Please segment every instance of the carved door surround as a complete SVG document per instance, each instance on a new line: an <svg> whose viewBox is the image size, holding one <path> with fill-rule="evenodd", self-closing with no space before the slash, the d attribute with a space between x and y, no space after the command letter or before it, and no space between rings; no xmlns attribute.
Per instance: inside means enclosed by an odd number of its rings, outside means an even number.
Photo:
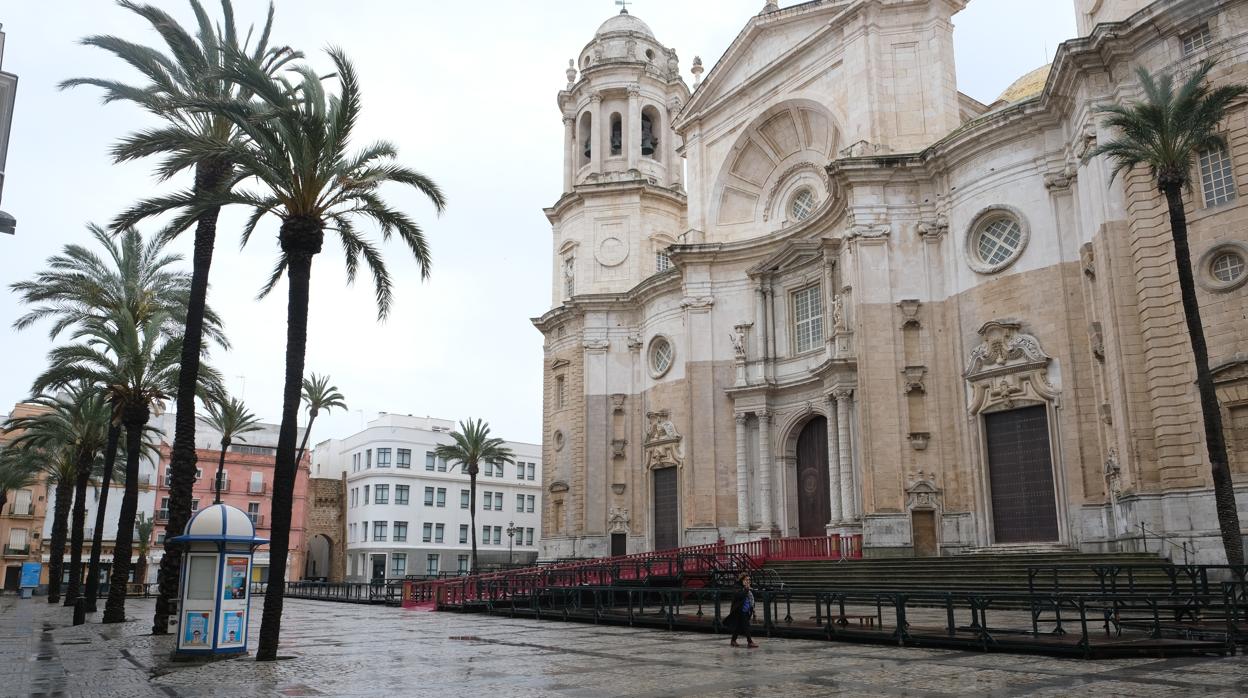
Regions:
<svg viewBox="0 0 1248 698"><path fill-rule="evenodd" d="M1053 361L1036 337L1025 332L1021 322L1012 318L987 321L977 332L981 341L969 354L964 376L970 391L968 409L974 453L976 494L978 505L977 526L981 542L997 543L992 524L993 516L985 415L1034 406L1043 406L1047 418L1049 447L1059 542L1068 542L1068 535L1065 479L1061 462L1059 415L1061 391L1049 381L1049 369Z"/></svg>
<svg viewBox="0 0 1248 698"><path fill-rule="evenodd" d="M943 493L935 484L935 475L921 470L916 472L914 480L906 490L907 496L907 509L910 513L911 523L912 546L916 557L925 557L940 556L940 524L943 512Z"/></svg>

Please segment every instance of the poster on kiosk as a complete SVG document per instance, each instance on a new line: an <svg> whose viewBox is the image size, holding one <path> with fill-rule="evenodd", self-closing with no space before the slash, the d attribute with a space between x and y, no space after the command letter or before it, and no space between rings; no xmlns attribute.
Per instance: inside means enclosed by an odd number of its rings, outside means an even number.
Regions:
<svg viewBox="0 0 1248 698"><path fill-rule="evenodd" d="M220 654L246 653L251 590L250 584L253 550L268 541L256 538L251 519L239 509L224 504L216 504L195 514L187 525L187 533L172 539L188 544L183 559L180 613L175 655Z"/></svg>

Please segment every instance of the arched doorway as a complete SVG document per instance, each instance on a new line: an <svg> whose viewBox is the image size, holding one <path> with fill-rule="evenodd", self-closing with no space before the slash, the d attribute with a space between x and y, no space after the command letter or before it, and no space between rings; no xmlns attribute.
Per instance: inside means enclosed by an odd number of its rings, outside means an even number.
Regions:
<svg viewBox="0 0 1248 698"><path fill-rule="evenodd" d="M796 452L796 474L799 535L803 537L825 536L831 514L827 443L827 419L817 415L805 424L798 436Z"/></svg>
<svg viewBox="0 0 1248 698"><path fill-rule="evenodd" d="M332 542L325 534L317 534L309 540L307 557L305 564L305 579L328 579L331 575L332 549Z"/></svg>

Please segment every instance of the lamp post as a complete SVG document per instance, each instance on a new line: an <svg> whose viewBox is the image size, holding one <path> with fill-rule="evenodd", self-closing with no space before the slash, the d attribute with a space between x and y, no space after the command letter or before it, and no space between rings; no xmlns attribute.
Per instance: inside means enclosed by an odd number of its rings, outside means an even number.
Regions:
<svg viewBox="0 0 1248 698"><path fill-rule="evenodd" d="M509 565L513 565L513 541L515 533L517 529L514 525L514 521L509 521L509 525L506 530L509 541Z"/></svg>

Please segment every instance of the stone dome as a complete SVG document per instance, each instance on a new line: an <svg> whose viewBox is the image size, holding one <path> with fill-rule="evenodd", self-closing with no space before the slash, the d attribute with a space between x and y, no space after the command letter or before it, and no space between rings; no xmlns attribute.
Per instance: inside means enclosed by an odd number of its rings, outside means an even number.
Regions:
<svg viewBox="0 0 1248 698"><path fill-rule="evenodd" d="M600 36L610 33L623 32L633 32L642 34L651 39L655 38L652 31L644 21L622 10L621 13L609 19L601 25L595 35Z"/></svg>
<svg viewBox="0 0 1248 698"><path fill-rule="evenodd" d="M1003 101L1014 103L1026 100L1041 95L1052 67L1050 63L1027 73L1014 82L997 98L998 102Z"/></svg>

